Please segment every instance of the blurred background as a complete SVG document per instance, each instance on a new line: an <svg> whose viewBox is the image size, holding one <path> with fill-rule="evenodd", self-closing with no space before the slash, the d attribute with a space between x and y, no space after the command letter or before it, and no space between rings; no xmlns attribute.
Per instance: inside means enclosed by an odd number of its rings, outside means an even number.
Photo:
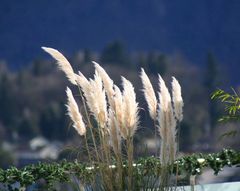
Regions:
<svg viewBox="0 0 240 191"><path fill-rule="evenodd" d="M210 99L210 94L219 87L227 90L231 87L238 88L240 81L239 75L240 47L240 1L234 0L203 0L199 1L187 0L183 1L171 0L90 0L86 1L80 0L38 0L34 1L28 0L17 1L11 0L0 0L0 167L6 168L10 165L21 166L39 161L58 160L64 158L73 159L80 156L81 140L71 126L65 107L66 100L65 91L66 86L70 86L77 95L77 90L72 87L62 72L57 69L53 59L42 50L41 46L56 48L68 58L76 71L80 70L85 76L92 77L94 68L91 60L99 62L107 71L116 84L120 85L120 75L124 76L133 82L141 108L141 126L135 139L137 144L136 155L144 155L146 146L150 156L154 152L155 144L153 137L153 128L141 90L142 86L139 76L140 67L144 68L157 90L157 73L161 74L168 85L171 81L171 76L175 76L180 82L185 105L184 110L184 120L181 125L180 142L180 152L185 153L218 151L225 147L239 148L238 134L235 138L219 138L225 132L237 128L238 124L233 123L222 124L217 121L222 114L224 110L221 104Z"/></svg>

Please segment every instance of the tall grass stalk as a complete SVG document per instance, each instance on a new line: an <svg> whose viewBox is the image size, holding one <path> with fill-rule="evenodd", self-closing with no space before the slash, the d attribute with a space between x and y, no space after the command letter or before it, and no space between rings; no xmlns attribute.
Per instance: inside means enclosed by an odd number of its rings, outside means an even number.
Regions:
<svg viewBox="0 0 240 191"><path fill-rule="evenodd" d="M149 78L148 77L143 68L141 68L141 72L140 75L143 85L143 92L146 100L148 104L149 113L154 123L154 134L156 145L157 148L158 143L157 134L157 129L158 129L156 124L157 116L157 98L155 94L155 92ZM158 150L156 149L156 157L158 154Z"/></svg>
<svg viewBox="0 0 240 191"><path fill-rule="evenodd" d="M90 132L94 147L95 152L96 154L97 160L99 163L100 159L99 154L97 149L95 137L92 128L93 130L93 127L91 123L89 115L87 109L85 100L83 96L82 91L79 85L78 84L78 88L83 105L85 114L85 117L86 115L88 125ZM88 143L87 145L87 140L86 133L85 135L86 144L86 148L87 148L89 153L90 153ZM90 157L91 159L91 156Z"/></svg>
<svg viewBox="0 0 240 191"><path fill-rule="evenodd" d="M158 141L157 136L157 131L159 132L160 142L160 152L161 171L145 175L144 173L140 176L141 172L137 172L134 165L134 150L133 139L139 125L139 108L134 88L131 82L122 76L122 92L100 65L94 62L95 72L93 79L88 79L80 72L76 75L67 59L58 51L51 48L43 47L43 49L51 55L56 60L59 67L66 75L70 82L78 87L84 110L84 115L83 117L78 109L77 104L72 94L71 90L67 88L68 103L67 104L68 114L73 122L73 126L85 141L89 162L98 173L92 183L92 190L99 186L99 190L130 190L128 191L141 189L148 190L150 186L152 189L165 190L170 184L172 165L177 156L178 148L178 138L175 136L179 133L176 125L182 121L183 117L182 113L183 103L181 95L181 88L177 80L173 76L172 87L172 97L161 76L159 76L159 91L157 92L158 98L148 77L143 68L140 75L143 85L143 92L147 102L150 116L154 123L156 146ZM88 130L90 133L90 139L93 143L93 148L94 152L90 152L90 146L87 135ZM123 164L123 160L127 160L127 165ZM125 147L122 146L125 142Z"/></svg>

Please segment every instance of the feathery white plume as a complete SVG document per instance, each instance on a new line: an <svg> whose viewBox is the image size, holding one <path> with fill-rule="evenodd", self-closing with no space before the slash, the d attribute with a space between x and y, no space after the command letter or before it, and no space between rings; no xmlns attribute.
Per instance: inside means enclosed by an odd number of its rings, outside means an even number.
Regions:
<svg viewBox="0 0 240 191"><path fill-rule="evenodd" d="M114 91L115 93L113 99L114 103L114 107L112 109L114 112L116 119L118 123L118 127L120 131L121 135L121 136L126 138L128 134L127 128L126 128L124 120L125 120L125 116L129 114L127 113L123 113L125 112L124 109L123 96L121 91L117 85L114 85ZM111 107L110 108L111 110Z"/></svg>
<svg viewBox="0 0 240 191"><path fill-rule="evenodd" d="M175 131L176 122L174 116L173 109L172 105L171 98L168 88L167 88L165 83L163 79L162 79L160 75L159 76L159 84L160 88L159 99L160 100L159 107L162 111L166 113L165 116L165 122L158 121L161 129L161 125L170 128L172 132L172 134L174 134L173 131Z"/></svg>
<svg viewBox="0 0 240 191"><path fill-rule="evenodd" d="M118 156L121 151L121 137L120 130L118 122L114 113L115 112L110 109L109 109L108 126L110 134L110 142L114 152Z"/></svg>
<svg viewBox="0 0 240 191"><path fill-rule="evenodd" d="M84 95L86 99L87 104L91 112L99 123L99 125L103 128L105 127L107 120L107 106L105 89L103 87L102 81L97 71L95 71L94 79L90 79L89 82L88 86L84 87L83 90Z"/></svg>
<svg viewBox="0 0 240 191"><path fill-rule="evenodd" d="M122 93L118 86L116 85L114 85L114 91L115 91L113 99L114 101L114 108L111 109L115 112L116 117L120 127L124 126L123 125L124 112L123 111L123 98Z"/></svg>
<svg viewBox="0 0 240 191"><path fill-rule="evenodd" d="M141 72L140 76L142 80L143 85L143 89L144 95L148 105L150 115L153 120L157 119L156 118L157 106L157 100L154 90L150 81L148 77L143 68L141 68Z"/></svg>
<svg viewBox="0 0 240 191"><path fill-rule="evenodd" d="M66 106L68 111L68 114L73 122L73 127L75 128L79 135L84 135L86 132L86 128L84 123L82 119L82 117L80 113L76 102L74 98L71 90L67 87L66 91L67 95L68 102Z"/></svg>
<svg viewBox="0 0 240 191"><path fill-rule="evenodd" d="M166 86L164 81L159 74L159 84L160 88L159 97L160 102L158 108L158 116L159 130L161 138L161 144L160 157L161 161L164 165L170 161L172 162L175 160L177 148L176 137L176 121L174 115L172 106L171 97L167 87Z"/></svg>
<svg viewBox="0 0 240 191"><path fill-rule="evenodd" d="M176 118L179 122L182 121L183 117L183 107L184 105L181 93L181 87L179 83L174 76L173 78L172 76L172 97L173 101L174 109L175 116Z"/></svg>
<svg viewBox="0 0 240 191"><path fill-rule="evenodd" d="M97 63L93 61L92 61L94 64L95 68L102 80L104 85L104 89L105 88L108 99L110 105L113 106L113 98L114 94L113 85L114 85L113 81L102 67Z"/></svg>
<svg viewBox="0 0 240 191"><path fill-rule="evenodd" d="M165 82L164 81L160 75L158 75L159 79L159 85L160 93L162 101L160 103L163 109L163 110L167 110L169 105L170 102L171 104L171 97L167 87L166 86Z"/></svg>
<svg viewBox="0 0 240 191"><path fill-rule="evenodd" d="M78 85L79 85L83 92L83 93L86 92L90 91L90 87L89 82L83 74L79 71L78 73L80 74L76 75L76 81Z"/></svg>
<svg viewBox="0 0 240 191"><path fill-rule="evenodd" d="M166 139L167 133L170 130L167 127L166 114L166 110L164 108L163 102L163 98L160 92L159 93L159 100L160 100L158 104L158 113L157 111L158 116L157 116L159 127L158 125L159 129L159 132L161 139Z"/></svg>
<svg viewBox="0 0 240 191"><path fill-rule="evenodd" d="M51 55L57 62L58 66L60 69L61 70L65 73L67 77L72 84L77 85L76 80L76 75L73 70L73 69L70 64L68 60L57 50L52 48L44 47L42 47L43 50Z"/></svg>
<svg viewBox="0 0 240 191"><path fill-rule="evenodd" d="M129 81L123 77L122 76L123 90L123 108L124 118L123 123L124 121L123 127L126 128L128 137L132 137L134 134L136 130L139 123L138 108L138 104L136 101L136 96L133 85L132 85L130 81ZM125 134L121 132L123 136L123 138L127 138Z"/></svg>

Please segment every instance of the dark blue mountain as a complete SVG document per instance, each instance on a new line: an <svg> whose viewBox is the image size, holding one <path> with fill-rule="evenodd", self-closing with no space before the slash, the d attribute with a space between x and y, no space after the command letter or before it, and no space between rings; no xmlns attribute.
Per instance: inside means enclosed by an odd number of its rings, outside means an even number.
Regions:
<svg viewBox="0 0 240 191"><path fill-rule="evenodd" d="M70 54L80 49L86 48L97 51L101 51L106 44L116 39L122 40L130 50L141 50L145 51L152 50L157 50L169 53L176 51L180 52L193 62L199 65L205 63L207 51L212 51L220 62L228 66L230 71L236 71L240 69L238 65L240 62L240 0L203 0L199 1L189 0L82 0L23 0L19 1L15 0L0 0L0 59L6 60L12 67L17 68L32 61L33 59L46 56L39 47L44 46L48 46L56 48Z"/></svg>

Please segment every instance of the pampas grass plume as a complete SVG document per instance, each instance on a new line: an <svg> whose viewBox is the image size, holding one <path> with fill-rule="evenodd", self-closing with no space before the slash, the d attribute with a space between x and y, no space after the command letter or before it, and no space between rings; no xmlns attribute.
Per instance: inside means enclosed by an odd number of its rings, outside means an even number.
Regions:
<svg viewBox="0 0 240 191"><path fill-rule="evenodd" d="M78 85L79 85L83 92L83 93L91 91L90 90L90 86L89 82L85 76L84 76L79 70L78 75L76 75L76 81Z"/></svg>
<svg viewBox="0 0 240 191"><path fill-rule="evenodd" d="M143 68L141 68L141 71L140 76L142 80L143 86L143 90L145 98L147 102L150 115L153 120L157 119L156 118L157 103L157 99L152 85L148 77Z"/></svg>
<svg viewBox="0 0 240 191"><path fill-rule="evenodd" d="M85 90L84 92L87 103L88 106L91 112L99 123L99 125L103 128L105 127L107 120L107 103L105 90L103 87L102 81L97 71L95 71L94 79L90 79L89 82L89 86L85 88Z"/></svg>
<svg viewBox="0 0 240 191"><path fill-rule="evenodd" d="M97 63L93 61L93 65L94 63L95 68L102 80L104 85L104 87L106 91L108 99L110 105L113 106L114 103L113 102L114 91L113 88L114 84L113 81L102 67Z"/></svg>
<svg viewBox="0 0 240 191"><path fill-rule="evenodd" d="M68 114L73 122L73 127L74 127L80 136L85 135L86 131L86 128L84 123L82 119L82 117L80 113L76 102L74 98L71 90L67 87L66 91L67 95L68 102L66 106L67 106Z"/></svg>
<svg viewBox="0 0 240 191"><path fill-rule="evenodd" d="M123 123L124 128L127 128L127 137L123 133L125 139L128 137L132 137L134 134L136 130L139 123L138 108L138 104L136 101L136 95L132 83L126 79L127 78L122 77L123 91L123 110L124 116Z"/></svg>
<svg viewBox="0 0 240 191"><path fill-rule="evenodd" d="M73 70L73 69L68 61L58 50L51 48L46 47L42 47L43 50L51 55L57 62L58 66L60 69L61 70L65 73L67 77L72 84L77 85L76 80L76 75Z"/></svg>
<svg viewBox="0 0 240 191"><path fill-rule="evenodd" d="M184 105L181 93L181 87L179 83L174 76L173 78L172 76L172 97L173 101L174 109L175 116L176 118L179 122L182 121L183 117L183 107Z"/></svg>
<svg viewBox="0 0 240 191"><path fill-rule="evenodd" d="M161 76L159 75L158 74L159 80L159 84L160 94L158 94L162 96L161 97L160 103L163 110L167 110L169 105L170 102L171 104L171 98L168 88L167 88L165 83Z"/></svg>
<svg viewBox="0 0 240 191"><path fill-rule="evenodd" d="M176 142L176 120L174 116L173 110L170 93L169 93L168 89L165 84L164 80L162 79L160 75L159 76L159 85L160 87L159 98L158 115L159 131L161 138L160 161L165 165L169 162L173 162L175 160L176 154L177 145Z"/></svg>

